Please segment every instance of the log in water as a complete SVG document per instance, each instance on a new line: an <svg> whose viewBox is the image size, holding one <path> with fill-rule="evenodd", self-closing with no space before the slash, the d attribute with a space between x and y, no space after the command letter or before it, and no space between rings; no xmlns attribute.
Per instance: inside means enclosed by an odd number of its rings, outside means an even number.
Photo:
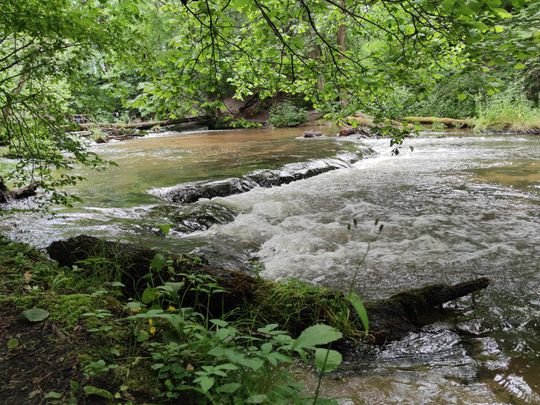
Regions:
<svg viewBox="0 0 540 405"><path fill-rule="evenodd" d="M489 284L487 277L452 285L432 285L396 294L388 299L370 303L366 306L371 325L369 342L379 344L402 338L426 323L421 320L424 315L437 311L442 304L486 288ZM160 252L156 250L137 246L130 244L107 241L88 236L81 235L67 240L53 242L47 249L50 256L62 266L72 266L79 263L85 266L84 261L94 257L105 258L122 270L121 278L128 296L139 296L146 286L153 258ZM197 296L200 302L208 302L212 313L216 316L224 309L228 311L248 306L257 306L258 290L272 288L272 282L251 275L245 272L222 269L202 263L196 263L185 256L169 255L173 267L161 273L159 278L163 280L186 281L186 274L198 274L212 277L226 292L218 292L205 297ZM296 332L312 324L322 321L327 321L308 311L299 321L300 325L288 322L287 329ZM343 293L330 290L328 295L323 295L319 299L341 300L347 306ZM351 325L356 325L359 332L363 326L351 310ZM183 305L196 306L190 299L196 299L188 295ZM274 308L276 313L281 313L280 308ZM288 299L284 299L281 304L286 305ZM280 301L272 304L279 306ZM288 312L284 306L283 311Z"/></svg>

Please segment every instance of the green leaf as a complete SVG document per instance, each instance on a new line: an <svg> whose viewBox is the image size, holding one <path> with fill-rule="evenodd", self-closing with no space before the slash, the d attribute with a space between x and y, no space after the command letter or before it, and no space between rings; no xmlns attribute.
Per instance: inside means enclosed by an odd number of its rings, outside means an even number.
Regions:
<svg viewBox="0 0 540 405"><path fill-rule="evenodd" d="M272 351L273 347L274 346L270 343L265 343L261 345L261 350L264 354L268 354Z"/></svg>
<svg viewBox="0 0 540 405"><path fill-rule="evenodd" d="M219 319L211 319L210 322L220 327L225 327L229 325L229 322Z"/></svg>
<svg viewBox="0 0 540 405"><path fill-rule="evenodd" d="M167 236L172 228L172 224L161 224L157 225L158 229L162 232L164 236Z"/></svg>
<svg viewBox="0 0 540 405"><path fill-rule="evenodd" d="M45 320L50 316L49 312L43 309L39 308L33 308L24 311L19 315L21 318L26 320L30 322L40 322Z"/></svg>
<svg viewBox="0 0 540 405"><path fill-rule="evenodd" d="M16 338L9 338L7 342L7 348L10 350L16 349L19 345L20 343L18 339Z"/></svg>
<svg viewBox="0 0 540 405"><path fill-rule="evenodd" d="M520 62L514 65L514 69L518 70L522 70L526 68L526 65Z"/></svg>
<svg viewBox="0 0 540 405"><path fill-rule="evenodd" d="M141 299L144 304L148 304L153 302L157 300L159 297L159 290L156 288L146 288L143 293Z"/></svg>
<svg viewBox="0 0 540 405"><path fill-rule="evenodd" d="M324 349L318 348L315 352L315 364L317 368L320 372L330 372L336 369L342 362L342 355L338 352L334 350Z"/></svg>
<svg viewBox="0 0 540 405"><path fill-rule="evenodd" d="M204 392L208 392L212 386L213 386L215 381L213 377L203 376L201 376L194 381L198 381L201 386L201 388Z"/></svg>
<svg viewBox="0 0 540 405"><path fill-rule="evenodd" d="M505 19L512 18L512 14L511 14L504 9L502 8L494 8L493 11L500 17Z"/></svg>
<svg viewBox="0 0 540 405"><path fill-rule="evenodd" d="M338 330L330 326L323 324L316 324L316 325L306 328L294 342L292 348L296 350L306 348L312 348L318 345L323 345L337 340L342 337L342 333Z"/></svg>
<svg viewBox="0 0 540 405"><path fill-rule="evenodd" d="M441 4L441 7L444 9L442 10L448 11L452 9L455 3L455 0L443 0Z"/></svg>
<svg viewBox="0 0 540 405"><path fill-rule="evenodd" d="M366 336L369 332L369 321L367 312L365 307L360 296L356 293L352 292L347 294L346 298L352 305L360 319L364 327L365 332Z"/></svg>
<svg viewBox="0 0 540 405"><path fill-rule="evenodd" d="M267 399L267 395L263 394L254 394L256 395L251 395L246 401L246 403L253 404L257 404L264 403Z"/></svg>
<svg viewBox="0 0 540 405"><path fill-rule="evenodd" d="M55 391L49 391L44 397L44 399L58 399L62 398L63 394Z"/></svg>
<svg viewBox="0 0 540 405"><path fill-rule="evenodd" d="M237 383L227 383L229 384L225 384L217 388L216 391L220 393L229 393L229 394L234 392L239 388L241 387L241 384Z"/></svg>
<svg viewBox="0 0 540 405"><path fill-rule="evenodd" d="M159 253L157 253L152 260L150 264L150 268L154 271L159 272L162 270L166 263L166 257Z"/></svg>
<svg viewBox="0 0 540 405"><path fill-rule="evenodd" d="M83 389L87 396L88 395L94 395L107 399L113 399L113 395L108 391L94 386L88 385L86 385Z"/></svg>

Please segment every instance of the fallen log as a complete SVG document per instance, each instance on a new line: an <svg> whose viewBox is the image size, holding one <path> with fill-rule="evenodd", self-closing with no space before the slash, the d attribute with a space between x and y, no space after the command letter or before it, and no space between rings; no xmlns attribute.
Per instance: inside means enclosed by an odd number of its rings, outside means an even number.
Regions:
<svg viewBox="0 0 540 405"><path fill-rule="evenodd" d="M435 123L443 124L446 128L469 128L474 126L474 121L470 119L458 119L439 117L429 117L411 116L407 116L402 119L407 122L420 124L431 125Z"/></svg>
<svg viewBox="0 0 540 405"><path fill-rule="evenodd" d="M168 255L171 264L155 275L150 271L151 264L158 251L129 244L102 240L85 235L51 243L47 250L51 258L57 261L60 266L77 266L92 271L92 257L108 260L113 268L119 270L120 280L125 286L124 293L131 297L138 297L147 286L149 279L153 279L152 285L159 281L183 281L186 294L183 306L192 306L201 311L201 303L214 316L218 317L225 311L235 310L239 313L248 314L252 319L266 323L275 323L295 334L315 323L324 322L340 328L348 338L358 339L362 334L363 326L342 292L303 284L297 281L286 283L273 282L244 272L219 269L184 255ZM366 304L370 325L369 343L382 344L400 338L434 320L425 316L439 313L442 304L486 288L490 282L485 277L454 285L432 285L399 293L387 299ZM208 296L205 291L194 292L189 288L194 286L189 276L197 275L211 278L219 288Z"/></svg>
<svg viewBox="0 0 540 405"><path fill-rule="evenodd" d="M167 126L197 122L205 122L209 120L209 117L205 116L196 116L192 117L186 117L177 119L161 120L134 122L125 124L123 123L90 123L90 122L78 124L80 129L83 130L94 128L109 129L114 129L118 130L125 129L134 129L145 130L160 126Z"/></svg>
<svg viewBox="0 0 540 405"><path fill-rule="evenodd" d="M37 190L39 187L39 183L33 183L27 186L21 188L9 190L2 179L0 179L0 203L6 203L13 200L19 200L23 199L28 198L37 194Z"/></svg>

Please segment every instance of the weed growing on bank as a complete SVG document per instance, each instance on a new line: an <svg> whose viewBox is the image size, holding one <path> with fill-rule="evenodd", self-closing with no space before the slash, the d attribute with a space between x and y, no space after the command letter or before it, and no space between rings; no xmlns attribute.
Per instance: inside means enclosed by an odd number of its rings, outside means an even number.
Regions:
<svg viewBox="0 0 540 405"><path fill-rule="evenodd" d="M268 122L274 127L294 127L299 125L307 121L308 116L306 110L300 107L295 106L295 105L288 101L285 101L274 106L270 109L269 114Z"/></svg>
<svg viewBox="0 0 540 405"><path fill-rule="evenodd" d="M502 131L508 130L518 132L523 131L540 130L540 108L533 106L532 102L526 99L524 95L510 91L506 91L492 96L485 100L477 100L477 117L474 121L474 130L481 132L489 130Z"/></svg>
<svg viewBox="0 0 540 405"><path fill-rule="evenodd" d="M95 259L85 261L78 267L61 269L38 252L24 245L2 239L0 245L1 319L8 319L5 338L0 338L0 355L6 359L0 366L0 374L10 381L0 389L0 395L13 401L42 400L48 403L76 404L100 398L111 403L135 404L149 402L199 404L205 403L234 404L279 403L318 404L335 402L307 396L288 372L289 365L299 359L310 362L321 374L335 370L342 361L341 354L328 346L344 336L337 328L320 323L310 324L295 337L275 324L263 324L256 319L234 313L224 313L218 318L213 318L208 310L209 297L222 291L216 280L207 275L184 274L183 282L168 282L155 276L170 269L170 260L157 254L150 267L147 286L140 296L125 297L117 263ZM43 354L37 355L27 349L35 344L43 346ZM291 291L292 283L274 294L274 298ZM17 319L27 309L33 309L25 319ZM306 284L302 289L308 296L309 290Z"/></svg>

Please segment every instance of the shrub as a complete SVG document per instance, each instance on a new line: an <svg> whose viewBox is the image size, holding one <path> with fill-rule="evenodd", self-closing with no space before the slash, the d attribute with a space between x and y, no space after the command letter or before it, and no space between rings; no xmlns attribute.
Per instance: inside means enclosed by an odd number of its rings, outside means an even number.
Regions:
<svg viewBox="0 0 540 405"><path fill-rule="evenodd" d="M277 105L273 106L270 110L268 122L275 127L294 127L299 125L307 121L307 111L294 105L289 102L284 102Z"/></svg>

